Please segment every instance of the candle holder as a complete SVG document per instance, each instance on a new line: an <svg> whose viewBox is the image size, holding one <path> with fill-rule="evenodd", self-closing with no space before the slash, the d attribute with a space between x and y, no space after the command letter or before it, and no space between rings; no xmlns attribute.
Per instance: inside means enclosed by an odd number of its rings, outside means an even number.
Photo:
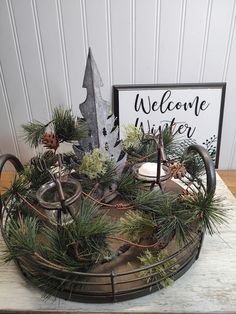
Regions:
<svg viewBox="0 0 236 314"><path fill-rule="evenodd" d="M58 166L54 166L49 169L44 159L33 160L33 165L38 168L39 172L48 172L51 178L51 181L45 183L38 189L36 193L36 197L39 203L45 211L47 216L49 220L52 224L65 225L71 223L76 217L79 213L79 201L82 191L81 185L79 181L69 176L70 174L69 172L63 164L62 157L59 153L56 157Z"/></svg>
<svg viewBox="0 0 236 314"><path fill-rule="evenodd" d="M40 205L45 209L46 209L46 213L51 223L55 224L64 225L72 222L76 217L79 213L79 203L78 201L81 195L82 191L81 185L76 179L69 178L65 181L62 181L58 178L54 178L53 180L46 183L39 188L36 194L37 199Z"/></svg>
<svg viewBox="0 0 236 314"><path fill-rule="evenodd" d="M148 142L153 141L156 145L156 162L146 162L138 163L133 166L133 170L137 179L147 183L146 187L152 189L150 190L159 188L162 191L164 191L167 180L171 178L172 174L169 168L164 147L162 132L161 126L159 127L157 135L153 133L146 135L142 130L143 136L147 138L146 140L142 139L141 140L142 143L145 144Z"/></svg>
<svg viewBox="0 0 236 314"><path fill-rule="evenodd" d="M168 181L171 177L171 172L168 166L161 164L160 178L159 179L160 184L157 184L157 163L149 162L144 162L142 163L138 163L133 166L133 170L137 179L142 181L146 183L146 187L149 188L160 188L161 184L161 188L164 192L165 188L167 179ZM155 185L152 184L154 183Z"/></svg>

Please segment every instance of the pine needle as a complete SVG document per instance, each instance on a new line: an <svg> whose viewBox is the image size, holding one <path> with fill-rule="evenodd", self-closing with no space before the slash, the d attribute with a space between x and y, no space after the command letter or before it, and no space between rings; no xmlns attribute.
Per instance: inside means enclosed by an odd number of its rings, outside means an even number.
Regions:
<svg viewBox="0 0 236 314"><path fill-rule="evenodd" d="M5 256L5 262L9 261L15 258L18 258L24 256L32 255L37 248L36 236L37 236L39 226L37 218L29 217L24 217L26 218L21 218L17 220L12 219L8 222L7 226L8 240L9 245L11 249Z"/></svg>
<svg viewBox="0 0 236 314"><path fill-rule="evenodd" d="M157 228L157 225L150 214L149 215L144 213L140 211L128 211L125 216L120 219L120 225L122 232L126 237L132 241L136 241L138 242L142 239L144 239L153 235Z"/></svg>
<svg viewBox="0 0 236 314"><path fill-rule="evenodd" d="M41 141L41 139L46 130L47 126L47 123L46 125L38 121L33 121L22 125L23 131L23 137L26 143L27 143L32 147L33 147L37 148Z"/></svg>
<svg viewBox="0 0 236 314"><path fill-rule="evenodd" d="M221 199L216 197L212 194L206 194L200 191L192 197L185 198L184 204L187 210L191 213L191 217L192 221L196 221L199 229L204 231L208 231L210 235L218 231L218 226L227 223L226 216L227 214L222 204Z"/></svg>
<svg viewBox="0 0 236 314"><path fill-rule="evenodd" d="M67 109L65 109L61 106L54 108L54 110L52 116L53 121L54 131L58 138L60 142L64 142L62 141L69 142L79 140L87 136L87 128L85 123L83 119L78 119L73 115L71 110Z"/></svg>

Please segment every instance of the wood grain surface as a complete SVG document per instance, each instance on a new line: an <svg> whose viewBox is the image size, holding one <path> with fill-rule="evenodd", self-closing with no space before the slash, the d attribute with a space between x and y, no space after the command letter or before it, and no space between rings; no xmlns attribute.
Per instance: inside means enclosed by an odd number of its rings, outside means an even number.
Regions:
<svg viewBox="0 0 236 314"><path fill-rule="evenodd" d="M236 197L236 170L219 170L217 171L220 176L224 182L230 190L235 197Z"/></svg>

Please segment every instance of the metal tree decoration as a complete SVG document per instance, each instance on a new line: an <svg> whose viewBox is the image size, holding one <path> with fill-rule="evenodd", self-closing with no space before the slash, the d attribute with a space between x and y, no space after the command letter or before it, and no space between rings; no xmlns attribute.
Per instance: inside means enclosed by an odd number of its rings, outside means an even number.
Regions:
<svg viewBox="0 0 236 314"><path fill-rule="evenodd" d="M127 158L126 154L122 154L121 145L118 140L118 129L115 125L115 119L114 114L110 115L110 106L108 102L102 98L100 89L103 85L102 80L95 61L90 47L89 49L83 83L83 87L87 89L87 97L84 103L80 104L80 110L89 128L89 136L79 142L79 145L74 145L74 150L78 157L81 158L85 152L91 151L95 148L102 148L107 155L114 159L116 163L116 168L118 173L121 173L124 167Z"/></svg>

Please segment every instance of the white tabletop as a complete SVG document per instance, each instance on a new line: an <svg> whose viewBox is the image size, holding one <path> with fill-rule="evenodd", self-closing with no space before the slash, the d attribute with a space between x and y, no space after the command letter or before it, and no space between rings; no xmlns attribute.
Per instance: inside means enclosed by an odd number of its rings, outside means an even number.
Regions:
<svg viewBox="0 0 236 314"><path fill-rule="evenodd" d="M9 312L13 313L20 311L24 312L49 313L53 312L74 313L217 313L236 313L236 200L219 177L217 175L217 194L225 198L224 203L229 212L230 221L228 225L222 227L220 235L216 234L212 237L207 235L204 240L203 247L199 258L187 272L171 286L147 296L132 300L123 302L107 304L90 304L71 302L60 299L51 298L47 300L43 300L41 291L31 286L20 274L13 262L6 265L1 260L0 265L0 312L5 313ZM5 248L4 242L0 239L0 259Z"/></svg>

